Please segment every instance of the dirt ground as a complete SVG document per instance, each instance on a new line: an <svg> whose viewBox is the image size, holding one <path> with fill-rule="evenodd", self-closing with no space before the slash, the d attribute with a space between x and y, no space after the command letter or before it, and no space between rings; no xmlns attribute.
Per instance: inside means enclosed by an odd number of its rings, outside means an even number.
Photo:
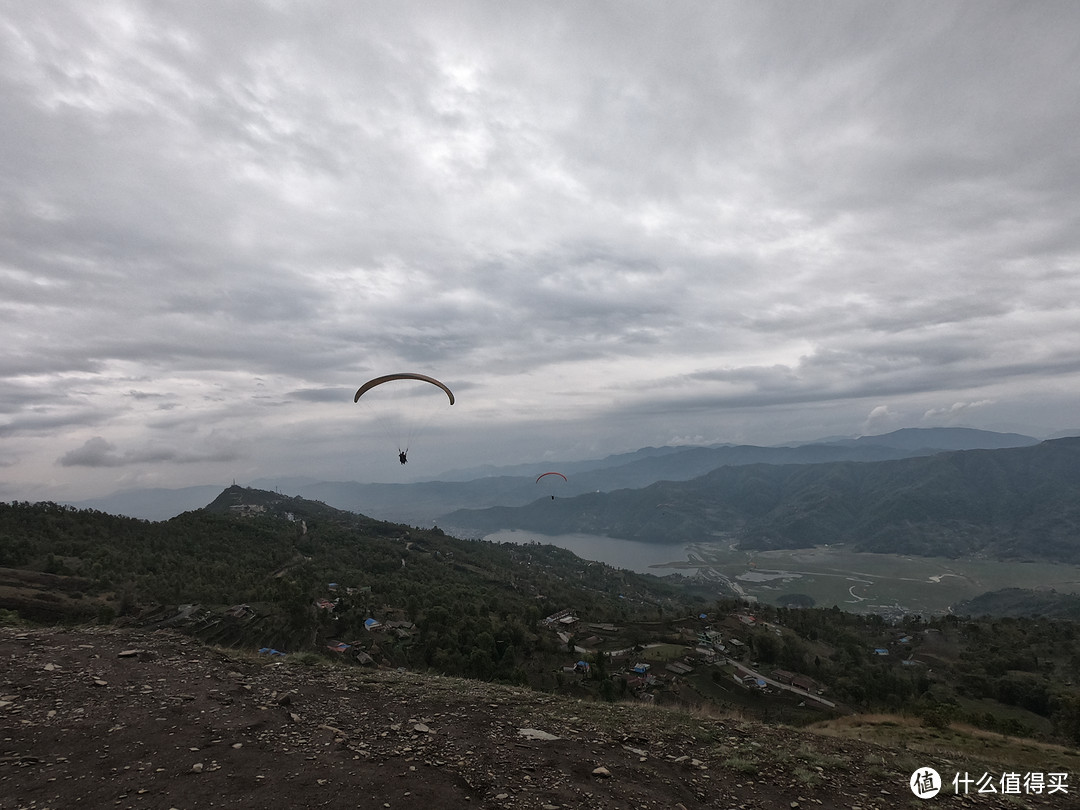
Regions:
<svg viewBox="0 0 1080 810"><path fill-rule="evenodd" d="M940 796L927 802L916 798L907 784L914 768L922 765L905 752L786 728L631 705L581 702L516 688L395 671L298 664L290 660L208 648L188 637L163 631L0 628L0 808L125 808L150 809L235 808L623 808L856 809L934 806L1080 808L1080 774L1071 775L1068 794L1015 796Z"/></svg>

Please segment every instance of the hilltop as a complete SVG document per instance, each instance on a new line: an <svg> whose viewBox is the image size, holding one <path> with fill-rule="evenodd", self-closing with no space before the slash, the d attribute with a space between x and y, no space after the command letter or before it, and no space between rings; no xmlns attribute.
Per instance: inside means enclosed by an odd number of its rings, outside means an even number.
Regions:
<svg viewBox="0 0 1080 810"><path fill-rule="evenodd" d="M998 736L905 736L902 748L855 739L874 725L824 728L820 733L703 714L572 700L513 687L392 670L369 671L251 656L209 647L168 631L26 629L0 628L0 715L6 722L0 757L0 805L12 808L72 807L299 808L377 806L401 809L441 807L514 808L819 808L826 810L915 806L908 784L913 771L932 765L950 781L954 771L973 775L1061 771L1072 775L1066 795L977 796L979 808L1075 808L1080 756L1058 748L1028 744L1021 748Z"/></svg>

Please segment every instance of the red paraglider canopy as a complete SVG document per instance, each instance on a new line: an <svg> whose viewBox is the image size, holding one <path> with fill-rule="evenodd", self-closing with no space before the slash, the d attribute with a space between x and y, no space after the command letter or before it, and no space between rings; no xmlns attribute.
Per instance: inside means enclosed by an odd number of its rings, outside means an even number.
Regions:
<svg viewBox="0 0 1080 810"><path fill-rule="evenodd" d="M538 482L546 476L550 476L552 475L561 477L565 481L567 480L565 475L561 473L557 472L546 472L537 477L536 482Z"/></svg>

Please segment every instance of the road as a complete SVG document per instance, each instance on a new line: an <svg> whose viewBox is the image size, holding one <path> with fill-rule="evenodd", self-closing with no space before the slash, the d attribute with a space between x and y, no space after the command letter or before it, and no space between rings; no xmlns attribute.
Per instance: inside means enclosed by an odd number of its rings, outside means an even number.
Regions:
<svg viewBox="0 0 1080 810"><path fill-rule="evenodd" d="M785 690L804 698L815 701L830 708L836 708L836 704L820 696L792 686L778 682L761 674L730 658L726 658L726 662L745 674L764 680L766 683L777 688Z"/></svg>

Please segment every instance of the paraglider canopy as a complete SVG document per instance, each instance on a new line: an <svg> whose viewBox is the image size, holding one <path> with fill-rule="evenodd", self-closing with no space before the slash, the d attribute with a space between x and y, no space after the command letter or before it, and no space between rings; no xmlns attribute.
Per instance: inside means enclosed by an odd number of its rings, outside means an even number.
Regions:
<svg viewBox="0 0 1080 810"><path fill-rule="evenodd" d="M426 375L414 373L396 373L375 378L365 383L359 388L354 397L354 402L358 402L362 395L373 388L382 384L396 380L416 380L426 382L441 388L446 394L452 406L455 402L454 394L445 384L434 378Z"/></svg>
<svg viewBox="0 0 1080 810"><path fill-rule="evenodd" d="M566 476L561 473L557 472L546 472L537 477L536 482L538 483L542 479L548 476L558 476L564 480L562 481L567 481Z"/></svg>

